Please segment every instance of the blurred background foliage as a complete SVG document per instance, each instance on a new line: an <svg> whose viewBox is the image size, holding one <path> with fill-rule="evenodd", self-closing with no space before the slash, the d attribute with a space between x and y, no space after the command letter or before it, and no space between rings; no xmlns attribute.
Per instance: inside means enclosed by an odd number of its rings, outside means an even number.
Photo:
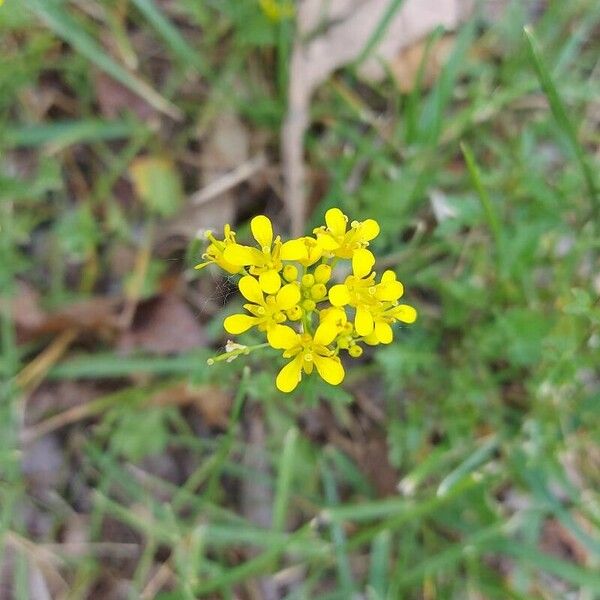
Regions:
<svg viewBox="0 0 600 600"><path fill-rule="evenodd" d="M594 0L486 3L453 34L434 30L418 48L407 79L399 81L391 67L379 82L366 82L352 64L331 75L313 97L306 147L310 214L306 231L320 222L327 207L339 206L354 219L375 218L383 228L374 245L381 268L394 268L421 316L414 326L397 332L395 343L355 361L342 388L307 379L293 398L283 398L272 385L278 358L268 354L208 368L205 360L225 345L221 319L241 305L229 280L192 270L203 250L197 231L231 222L244 240L249 216L266 212L285 230L288 224L281 183L280 143L295 32L293 3L249 0L6 0L0 11L0 273L1 307L0 502L0 597L5 598L550 598L600 598L600 271L599 267L600 7ZM241 165L250 165L250 176L207 200L205 190Z"/></svg>

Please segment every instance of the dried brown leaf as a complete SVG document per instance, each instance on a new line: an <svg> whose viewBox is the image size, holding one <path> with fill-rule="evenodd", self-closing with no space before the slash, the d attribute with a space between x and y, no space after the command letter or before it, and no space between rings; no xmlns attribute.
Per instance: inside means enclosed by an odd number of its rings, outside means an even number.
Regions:
<svg viewBox="0 0 600 600"><path fill-rule="evenodd" d="M206 338L197 317L185 302L175 294L166 294L162 296L146 301L139 304L130 330L123 333L118 342L118 346L121 351L144 350L150 353L162 355L167 354L176 354L204 346L206 342Z"/></svg>
<svg viewBox="0 0 600 600"><path fill-rule="evenodd" d="M162 390L150 398L150 404L157 406L193 406L200 414L206 426L225 429L229 421L229 413L232 401L231 395L220 387L211 385L193 386L186 382L182 382Z"/></svg>

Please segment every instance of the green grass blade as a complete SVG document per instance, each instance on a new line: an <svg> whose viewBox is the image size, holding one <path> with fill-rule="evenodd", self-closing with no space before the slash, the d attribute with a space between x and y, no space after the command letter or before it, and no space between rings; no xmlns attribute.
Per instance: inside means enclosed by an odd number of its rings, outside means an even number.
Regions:
<svg viewBox="0 0 600 600"><path fill-rule="evenodd" d="M371 559L369 573L369 587L376 598L384 599L388 585L388 575L391 553L391 533L388 531L383 531L374 538L371 548Z"/></svg>
<svg viewBox="0 0 600 600"><path fill-rule="evenodd" d="M482 206L487 223L494 239L499 260L502 255L502 230L500 220L496 212L495 208L487 191L483 184L479 168L477 164L473 153L471 149L464 141L460 145L471 180Z"/></svg>
<svg viewBox="0 0 600 600"><path fill-rule="evenodd" d="M344 597L351 598L355 590L355 585L353 579L348 552L346 535L340 523L333 520L330 523L330 529L335 551L336 563L340 589L343 593ZM321 468L325 497L329 505L334 505L338 504L339 500L334 477L326 462L322 460Z"/></svg>
<svg viewBox="0 0 600 600"><path fill-rule="evenodd" d="M592 205L592 209L596 218L599 214L600 208L600 197L595 178L587 159L586 154L578 139L576 130L567 112L565 105L547 68L541 57L533 31L529 27L525 27L524 31L529 58L535 70L537 77L550 105L551 110L556 122L569 141L578 163L586 184Z"/></svg>
<svg viewBox="0 0 600 600"><path fill-rule="evenodd" d="M370 54L376 45L381 41L395 14L399 9L403 2L403 0L391 0L389 5L379 22L372 33L363 49L356 60L355 66L360 65Z"/></svg>
<svg viewBox="0 0 600 600"><path fill-rule="evenodd" d="M101 119L87 119L76 121L56 121L48 123L16 126L7 128L2 134L3 140L7 147L36 147L51 144L59 150L74 144L113 140L130 137L141 129L142 125L133 120L108 121Z"/></svg>
<svg viewBox="0 0 600 600"><path fill-rule="evenodd" d="M450 489L487 461L500 444L495 436L491 439L487 440L478 448L468 455L468 457L456 468L443 479L438 488L437 493L440 496L447 494Z"/></svg>
<svg viewBox="0 0 600 600"><path fill-rule="evenodd" d="M210 70L200 55L186 40L180 32L161 12L153 0L132 0L133 3L162 38L173 53L181 62L183 66L191 66L200 74L206 76L210 76Z"/></svg>
<svg viewBox="0 0 600 600"><path fill-rule="evenodd" d="M288 506L290 498L291 484L294 472L296 443L298 438L298 432L295 428L291 428L286 434L280 461L273 506L273 530L282 532L285 528L285 523Z"/></svg>
<svg viewBox="0 0 600 600"><path fill-rule="evenodd" d="M89 34L85 32L76 20L64 10L63 5L55 0L25 0L28 7L58 36L74 47L78 52L97 67L115 79L145 100L157 110L175 119L179 119L183 116L179 108L164 98L147 83L131 73L112 59L106 52Z"/></svg>
<svg viewBox="0 0 600 600"><path fill-rule="evenodd" d="M200 371L209 372L206 360L210 354L206 351L199 351L171 357L134 356L128 357L120 357L112 353L84 354L80 355L53 367L48 374L49 379L83 379L110 378L127 376L134 372L165 375L186 374L196 374Z"/></svg>
<svg viewBox="0 0 600 600"><path fill-rule="evenodd" d="M532 547L509 540L496 540L489 543L488 550L493 551L500 552L519 560L521 562L538 569L554 575L577 586L585 586L597 591L600 590L600 573L596 570L586 569L575 564L561 560L540 552L536 547Z"/></svg>

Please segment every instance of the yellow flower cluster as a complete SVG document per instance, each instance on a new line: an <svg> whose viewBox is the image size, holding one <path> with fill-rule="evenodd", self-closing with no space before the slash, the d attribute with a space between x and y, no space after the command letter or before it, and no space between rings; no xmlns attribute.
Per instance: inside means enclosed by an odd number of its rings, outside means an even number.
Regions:
<svg viewBox="0 0 600 600"><path fill-rule="evenodd" d="M334 385L340 384L346 374L339 356L344 350L351 358L358 358L363 352L362 344L389 344L393 338L392 326L395 322L414 323L417 313L413 306L398 303L403 294L403 287L392 270L385 271L378 280L374 271L375 257L367 246L380 232L379 224L373 219L350 222L339 208L331 208L325 215L325 225L314 229L313 235L283 242L279 236L274 237L272 224L266 216L257 216L251 220L251 231L257 245L248 246L237 243L234 232L226 224L222 241L208 233L209 244L198 269L214 263L230 274L240 274L239 290L247 302L244 306L246 314L234 314L224 320L224 329L235 336L255 327L266 335L267 342L253 348L239 345L214 360L230 360L255 348L267 346L283 351L283 357L290 360L280 371L276 380L277 388L286 393L295 389L304 373L310 374L315 370L327 382ZM351 261L351 272L342 283L329 286L332 276L332 268L341 260Z"/></svg>

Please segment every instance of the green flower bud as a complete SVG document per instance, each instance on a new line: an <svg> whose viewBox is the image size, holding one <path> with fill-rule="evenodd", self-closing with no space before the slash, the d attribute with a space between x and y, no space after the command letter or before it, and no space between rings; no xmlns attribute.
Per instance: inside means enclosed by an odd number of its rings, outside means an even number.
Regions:
<svg viewBox="0 0 600 600"><path fill-rule="evenodd" d="M305 299L302 303L302 307L305 311L310 312L316 309L316 304L313 300L309 299Z"/></svg>
<svg viewBox="0 0 600 600"><path fill-rule="evenodd" d="M363 352L363 348L360 346L355 344L350 347L348 351L350 356L354 358L357 358L361 356Z"/></svg>

